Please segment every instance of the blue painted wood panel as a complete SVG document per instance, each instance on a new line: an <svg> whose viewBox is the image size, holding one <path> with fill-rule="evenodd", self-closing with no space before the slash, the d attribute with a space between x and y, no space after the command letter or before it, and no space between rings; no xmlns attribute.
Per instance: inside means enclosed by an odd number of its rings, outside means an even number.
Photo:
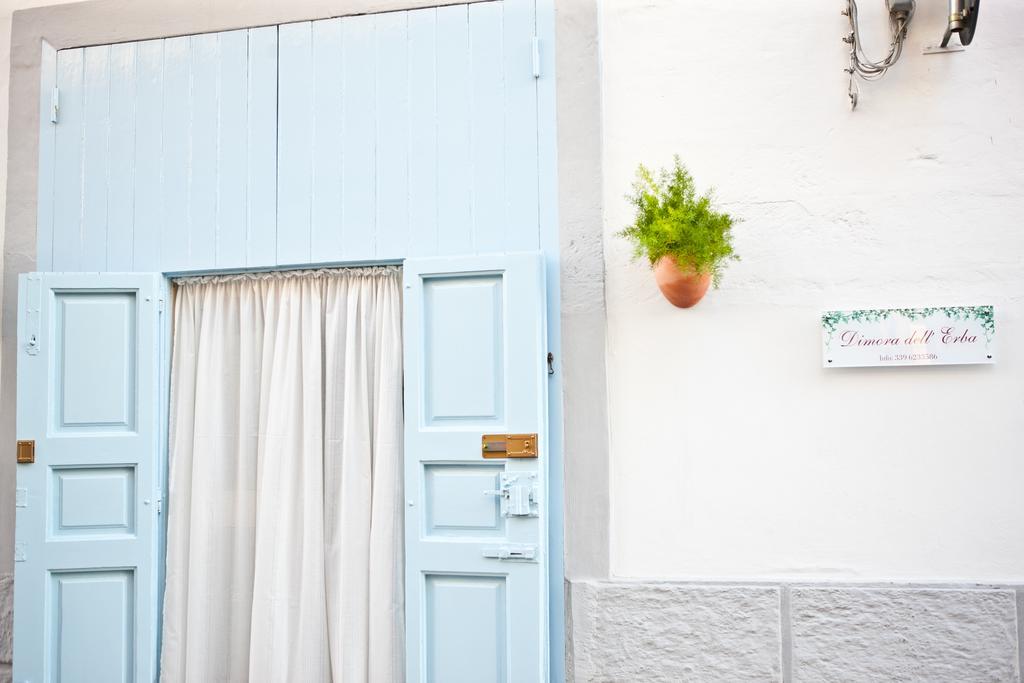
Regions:
<svg viewBox="0 0 1024 683"><path fill-rule="evenodd" d="M215 266L219 268L236 268L245 266L246 221L247 217L247 183L248 145L247 130L248 110L247 96L248 72L248 31L237 31L219 35L217 62L213 65L216 75L218 109L216 131L218 153L214 196L216 201Z"/></svg>
<svg viewBox="0 0 1024 683"><path fill-rule="evenodd" d="M55 127L54 171L52 226L40 226L38 237L40 249L46 246L51 248L51 267L55 270L81 270L82 212L82 156L83 152L85 91L84 76L84 50L58 51L57 78L56 82L60 93L60 125ZM53 234L43 234L48 227Z"/></svg>
<svg viewBox="0 0 1024 683"><path fill-rule="evenodd" d="M438 212L437 189L438 185L437 106L437 62L436 55L437 11L413 12L409 17L408 28L409 88L408 211L415 228L409 230L408 250L410 255L429 256L438 255Z"/></svg>
<svg viewBox="0 0 1024 683"><path fill-rule="evenodd" d="M246 237L243 253L236 254L235 259L250 267L262 267L276 263L278 157L277 153L278 43L278 27L265 27L248 30L248 60L246 140Z"/></svg>
<svg viewBox="0 0 1024 683"><path fill-rule="evenodd" d="M84 62L82 116L83 135L82 144L82 193L81 220L76 253L78 264L74 270L102 271L107 269L106 258L108 215L108 189L110 156L108 152L111 135L109 115L109 68L110 46L98 46L85 49L83 56Z"/></svg>
<svg viewBox="0 0 1024 683"><path fill-rule="evenodd" d="M43 122L41 161L41 201L38 245L40 266L52 271L182 271L276 265L277 229L278 27L273 27L59 51L56 56L56 81L60 94L59 123Z"/></svg>
<svg viewBox="0 0 1024 683"><path fill-rule="evenodd" d="M133 253L134 198L131 192L111 191L111 188L134 187L136 124L137 74L138 45L133 43L111 45L109 56L109 94L108 98L109 128L112 133L108 139L106 200L107 198L106 249L105 270L120 272L132 270Z"/></svg>
<svg viewBox="0 0 1024 683"><path fill-rule="evenodd" d="M376 17L372 15L342 19L343 110L340 119L343 133L342 144L342 214L333 218L341 224L341 251L343 258L354 260L371 259L373 255L376 228L374 207L378 199L375 182L376 166L375 146L376 138L375 122L376 112L375 90L377 65L374 58ZM290 125L286 112L281 111L279 126L286 127ZM297 198L304 202L308 198Z"/></svg>
<svg viewBox="0 0 1024 683"><path fill-rule="evenodd" d="M48 270L151 271L179 272L398 259L406 257L539 249L537 82L533 75L532 44L536 14L533 0L505 0L296 23L271 27L59 51L55 67L61 102L60 119L41 135L41 182L38 244L40 265Z"/></svg>
<svg viewBox="0 0 1024 683"><path fill-rule="evenodd" d="M375 82L375 159L374 196L381 196L376 202L374 256L379 259L391 259L402 258L408 254L409 237L411 218L409 212L409 135L410 123L409 100L409 13L388 13L377 16L375 24L374 61L376 65Z"/></svg>
<svg viewBox="0 0 1024 683"><path fill-rule="evenodd" d="M459 257L408 258L404 268L405 485L407 681L481 682L548 681L547 608L548 437L544 263L540 252ZM482 459L480 434L537 434L538 458ZM518 558L501 554L514 550L523 554ZM513 510L513 500L524 505Z"/></svg>
<svg viewBox="0 0 1024 683"><path fill-rule="evenodd" d="M317 260L342 260L342 224L338 217L342 215L342 166L344 157L342 116L344 96L344 78L342 46L343 27L340 19L313 23L311 32L313 68L312 81L315 85L312 102L313 124L312 137L318 142L313 149L312 165L316 170L310 197L311 209L311 253Z"/></svg>
<svg viewBox="0 0 1024 683"><path fill-rule="evenodd" d="M501 251L504 247L505 226L504 215L504 185L505 177L504 154L504 122L506 114L517 113L505 111L502 48L502 5L486 3L469 6L470 99L469 103L470 147L471 228L474 250L480 252Z"/></svg>
<svg viewBox="0 0 1024 683"><path fill-rule="evenodd" d="M18 465L15 580L14 679L21 681L153 681L156 675L157 597L160 476L161 393L160 356L164 286L159 275L116 273L34 273L19 278L17 437L35 442L35 463Z"/></svg>
<svg viewBox="0 0 1024 683"><path fill-rule="evenodd" d="M438 236L438 254L443 255L466 251L468 245L473 245L471 203L470 103L470 53L468 8L453 6L437 9L436 42L436 113L437 138L436 181Z"/></svg>
<svg viewBox="0 0 1024 683"><path fill-rule="evenodd" d="M190 164L193 125L191 99L191 37L181 37L165 40L161 125L162 139L160 177L158 181L161 185L159 222L157 226L160 269L173 271L186 268L190 259L189 246L189 213L190 185L192 178Z"/></svg>
<svg viewBox="0 0 1024 683"><path fill-rule="evenodd" d="M308 22L281 26L279 32L279 66L280 70L278 116L290 120L290 125L278 127L278 210L276 263L295 264L311 262L311 209L312 201L314 96L311 26Z"/></svg>
<svg viewBox="0 0 1024 683"><path fill-rule="evenodd" d="M130 234L124 237L130 241L132 257L128 270L149 272L161 270L160 251L159 247L163 230L162 194L163 104L164 70L164 41L146 41L136 45L135 75L136 79L136 95L131 114L135 124L133 166L133 177L117 187L118 191L129 197L133 205L133 219ZM53 268L66 267L55 257ZM59 125L53 126L59 130L64 126L63 111ZM58 52L58 61L65 55Z"/></svg>
<svg viewBox="0 0 1024 683"><path fill-rule="evenodd" d="M53 249L54 201L54 185L56 133L56 127L50 124L53 103L51 98L57 82L57 52L43 40L40 67L41 82L40 87L39 119L40 123L39 140L39 169L37 195L37 242L36 265L40 271L49 271L52 266Z"/></svg>

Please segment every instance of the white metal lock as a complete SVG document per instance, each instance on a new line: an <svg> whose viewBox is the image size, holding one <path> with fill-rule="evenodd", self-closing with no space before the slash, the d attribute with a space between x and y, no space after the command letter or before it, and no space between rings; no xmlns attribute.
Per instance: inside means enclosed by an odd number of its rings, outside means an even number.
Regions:
<svg viewBox="0 0 1024 683"><path fill-rule="evenodd" d="M510 474L502 472L499 477L499 489L484 491L484 495L499 496L502 515L506 517L537 517L539 513L539 494L536 479L536 474Z"/></svg>

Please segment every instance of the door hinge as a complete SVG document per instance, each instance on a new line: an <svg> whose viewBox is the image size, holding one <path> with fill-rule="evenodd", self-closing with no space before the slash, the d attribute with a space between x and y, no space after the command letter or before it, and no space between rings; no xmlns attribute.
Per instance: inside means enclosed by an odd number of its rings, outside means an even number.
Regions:
<svg viewBox="0 0 1024 683"><path fill-rule="evenodd" d="M492 559L509 560L536 561L537 555L537 546L530 544L507 544L498 546L484 546L482 553L483 557Z"/></svg>
<svg viewBox="0 0 1024 683"><path fill-rule="evenodd" d="M541 65L540 42L539 37L534 36L532 40L532 73L534 78L539 78L541 74Z"/></svg>
<svg viewBox="0 0 1024 683"><path fill-rule="evenodd" d="M28 504L28 492L27 488L20 488L19 486L16 490L15 504L16 508L27 508Z"/></svg>
<svg viewBox="0 0 1024 683"><path fill-rule="evenodd" d="M26 561L26 550L24 542L16 542L14 550L14 562L22 562Z"/></svg>
<svg viewBox="0 0 1024 683"><path fill-rule="evenodd" d="M50 121L55 124L58 123L59 113L59 91L58 87L54 86L51 95Z"/></svg>
<svg viewBox="0 0 1024 683"><path fill-rule="evenodd" d="M40 277L27 277L26 286L26 324L25 335L26 343L25 350L28 355L38 355L39 349L41 294L41 284Z"/></svg>
<svg viewBox="0 0 1024 683"><path fill-rule="evenodd" d="M162 504L163 502L162 497L157 497L155 500L155 509L158 516L162 514Z"/></svg>

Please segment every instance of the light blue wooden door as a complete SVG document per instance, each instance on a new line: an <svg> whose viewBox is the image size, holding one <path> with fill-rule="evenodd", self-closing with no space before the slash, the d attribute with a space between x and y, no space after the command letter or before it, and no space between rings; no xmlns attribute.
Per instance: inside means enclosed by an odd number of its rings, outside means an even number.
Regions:
<svg viewBox="0 0 1024 683"><path fill-rule="evenodd" d="M539 253L406 260L404 273L406 555L407 681L442 683L538 682L547 680L547 427L544 269ZM537 458L484 459L480 440L484 434L536 434Z"/></svg>
<svg viewBox="0 0 1024 683"><path fill-rule="evenodd" d="M15 589L14 680L21 681L101 682L148 681L155 679L160 487L160 332L164 292L161 277L151 274L33 274L20 276L17 372L17 439L34 441L34 463L17 465Z"/></svg>

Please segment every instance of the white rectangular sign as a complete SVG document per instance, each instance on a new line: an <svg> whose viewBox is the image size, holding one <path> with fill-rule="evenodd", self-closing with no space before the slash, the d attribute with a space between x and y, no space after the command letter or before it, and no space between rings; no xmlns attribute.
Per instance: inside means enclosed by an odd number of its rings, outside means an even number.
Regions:
<svg viewBox="0 0 1024 683"><path fill-rule="evenodd" d="M823 366L828 367L855 367L994 363L995 313L992 306L959 306L953 307L882 309L828 311L822 314Z"/></svg>

